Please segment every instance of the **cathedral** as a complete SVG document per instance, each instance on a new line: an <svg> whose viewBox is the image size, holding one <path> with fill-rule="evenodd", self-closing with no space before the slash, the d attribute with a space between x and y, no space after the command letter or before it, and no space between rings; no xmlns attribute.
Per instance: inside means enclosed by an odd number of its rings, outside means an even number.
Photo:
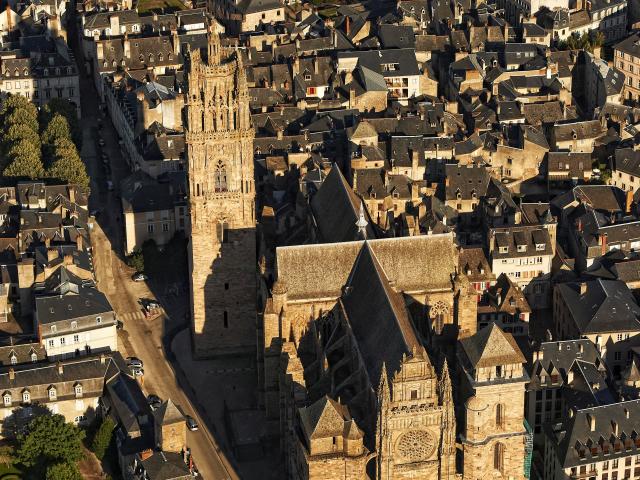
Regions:
<svg viewBox="0 0 640 480"><path fill-rule="evenodd" d="M240 53L221 47L219 35L210 33L206 60L198 49L191 51L188 66L188 88L185 114L188 167L190 220L189 265L191 280L191 311L194 354L201 357L255 353L256 309L256 271L255 196L253 158L254 131L251 125L246 75Z"/></svg>

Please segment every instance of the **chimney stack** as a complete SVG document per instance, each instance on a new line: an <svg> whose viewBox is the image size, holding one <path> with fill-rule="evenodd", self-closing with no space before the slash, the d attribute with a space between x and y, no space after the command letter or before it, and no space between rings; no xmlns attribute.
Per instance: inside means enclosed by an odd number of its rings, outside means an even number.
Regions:
<svg viewBox="0 0 640 480"><path fill-rule="evenodd" d="M587 419L589 426L590 431L595 431L596 425L594 414L590 413L588 414L587 415Z"/></svg>
<svg viewBox="0 0 640 480"><path fill-rule="evenodd" d="M626 193L626 197L625 212L626 214L630 214L631 212L633 201L633 191L629 189Z"/></svg>
<svg viewBox="0 0 640 480"><path fill-rule="evenodd" d="M63 365L59 360L57 363L58 374L61 375L63 375L64 371L64 369Z"/></svg>
<svg viewBox="0 0 640 480"><path fill-rule="evenodd" d="M12 368L10 368L8 372L10 382L15 380L15 370Z"/></svg>
<svg viewBox="0 0 640 480"><path fill-rule="evenodd" d="M607 251L607 233L601 233L599 237L601 248L601 255L605 255Z"/></svg>
<svg viewBox="0 0 640 480"><path fill-rule="evenodd" d="M587 283L585 282L581 282L580 285L580 294L581 296L585 294L587 291Z"/></svg>

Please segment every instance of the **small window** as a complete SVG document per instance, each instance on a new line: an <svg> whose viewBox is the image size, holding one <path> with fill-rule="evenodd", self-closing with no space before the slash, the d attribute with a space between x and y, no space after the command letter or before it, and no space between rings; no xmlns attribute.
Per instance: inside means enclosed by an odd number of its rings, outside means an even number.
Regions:
<svg viewBox="0 0 640 480"><path fill-rule="evenodd" d="M30 396L30 392L27 390L25 390L22 394L22 399L24 403L29 403L31 398Z"/></svg>
<svg viewBox="0 0 640 480"><path fill-rule="evenodd" d="M74 389L75 391L75 395L77 396L81 396L83 392L83 389L81 384L76 384Z"/></svg>
<svg viewBox="0 0 640 480"><path fill-rule="evenodd" d="M48 340L48 346L51 348L55 347L54 346L54 340Z"/></svg>
<svg viewBox="0 0 640 480"><path fill-rule="evenodd" d="M37 354L34 352L32 352L31 355L31 359L32 363L36 363L38 359Z"/></svg>
<svg viewBox="0 0 640 480"><path fill-rule="evenodd" d="M79 335L77 334L76 333L73 337L74 344L75 343L79 343Z"/></svg>
<svg viewBox="0 0 640 480"><path fill-rule="evenodd" d="M12 403L12 399L11 394L7 393L6 392L3 396L3 402L4 406L10 406Z"/></svg>
<svg viewBox="0 0 640 480"><path fill-rule="evenodd" d="M416 390L411 390L410 395L410 399L413 400L417 400L418 396L418 391Z"/></svg>

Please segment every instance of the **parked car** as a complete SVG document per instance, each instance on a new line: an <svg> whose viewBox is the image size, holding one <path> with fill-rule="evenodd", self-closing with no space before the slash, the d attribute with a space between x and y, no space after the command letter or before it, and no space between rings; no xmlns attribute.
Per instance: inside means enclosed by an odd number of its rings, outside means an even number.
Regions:
<svg viewBox="0 0 640 480"><path fill-rule="evenodd" d="M131 367L131 371L133 375L137 377L142 376L144 375L144 371L143 368L135 367Z"/></svg>
<svg viewBox="0 0 640 480"><path fill-rule="evenodd" d="M160 308L160 304L154 301L149 301L146 306L148 310L158 309Z"/></svg>
<svg viewBox="0 0 640 480"><path fill-rule="evenodd" d="M143 361L136 357L127 357L127 365L131 367L142 368L143 368Z"/></svg>
<svg viewBox="0 0 640 480"><path fill-rule="evenodd" d="M148 278L145 274L141 272L137 272L132 276L132 280L136 282L139 282L148 280Z"/></svg>
<svg viewBox="0 0 640 480"><path fill-rule="evenodd" d="M148 403L154 410L158 408L162 404L162 400L158 396L154 394L150 394L147 398Z"/></svg>
<svg viewBox="0 0 640 480"><path fill-rule="evenodd" d="M187 426L190 431L197 431L199 427L198 424L194 418L188 415L186 417L186 422Z"/></svg>
<svg viewBox="0 0 640 480"><path fill-rule="evenodd" d="M121 320L117 320L117 325L116 323L117 330L121 330L124 329L124 324Z"/></svg>

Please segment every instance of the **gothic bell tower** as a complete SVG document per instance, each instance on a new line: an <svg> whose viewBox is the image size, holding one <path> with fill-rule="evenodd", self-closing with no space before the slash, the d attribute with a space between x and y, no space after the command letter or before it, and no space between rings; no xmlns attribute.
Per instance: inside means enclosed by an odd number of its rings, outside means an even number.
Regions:
<svg viewBox="0 0 640 480"><path fill-rule="evenodd" d="M188 164L190 223L189 264L191 279L191 326L195 356L200 358L254 352L256 337L256 267L255 200L253 157L254 131L251 126L247 80L240 53L221 46L219 35L210 31L206 59L202 58L199 48L191 52L188 64L188 89L185 115Z"/></svg>

